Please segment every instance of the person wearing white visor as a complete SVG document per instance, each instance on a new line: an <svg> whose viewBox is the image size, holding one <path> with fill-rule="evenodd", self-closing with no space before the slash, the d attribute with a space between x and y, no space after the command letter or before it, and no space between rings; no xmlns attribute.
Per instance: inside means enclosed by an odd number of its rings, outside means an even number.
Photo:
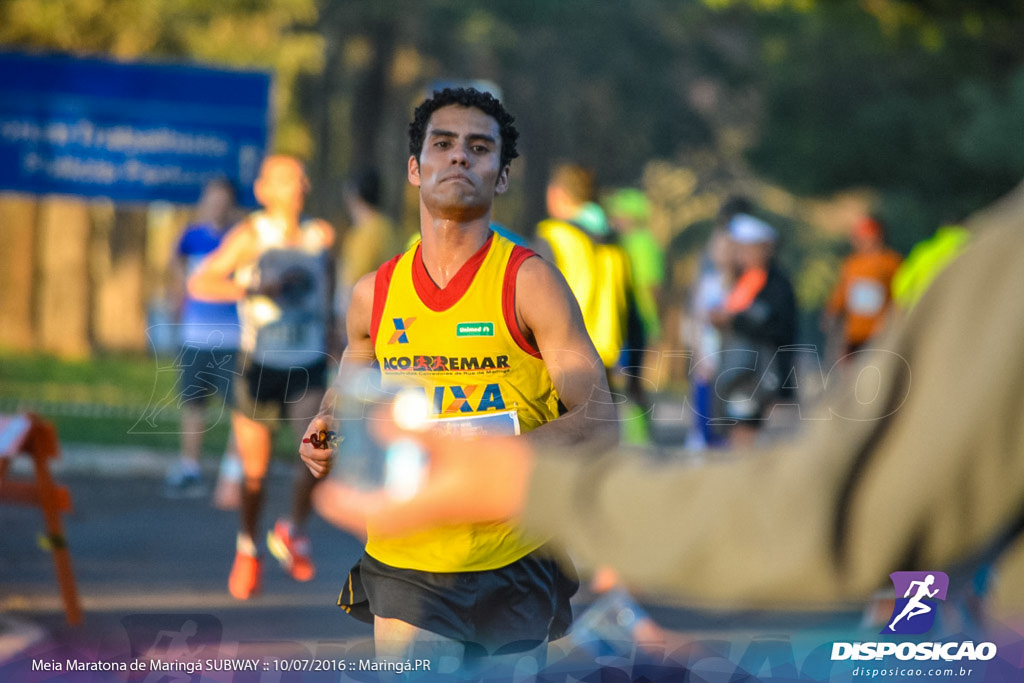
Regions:
<svg viewBox="0 0 1024 683"><path fill-rule="evenodd" d="M777 233L773 227L764 221L750 215L741 213L732 218L728 227L730 235L734 241L740 244L756 244L765 243L774 244L777 239Z"/></svg>

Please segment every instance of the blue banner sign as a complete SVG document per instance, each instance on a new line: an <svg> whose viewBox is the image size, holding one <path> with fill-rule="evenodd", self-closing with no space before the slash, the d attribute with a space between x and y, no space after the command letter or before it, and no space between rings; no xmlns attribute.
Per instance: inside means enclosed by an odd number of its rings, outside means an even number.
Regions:
<svg viewBox="0 0 1024 683"><path fill-rule="evenodd" d="M237 184L243 203L252 203L251 187L267 144L270 76L262 72L224 70L182 65L122 63L97 59L0 53L0 189L37 194L60 193L130 202L167 201L190 204L198 199L202 186L212 177L225 176Z"/></svg>

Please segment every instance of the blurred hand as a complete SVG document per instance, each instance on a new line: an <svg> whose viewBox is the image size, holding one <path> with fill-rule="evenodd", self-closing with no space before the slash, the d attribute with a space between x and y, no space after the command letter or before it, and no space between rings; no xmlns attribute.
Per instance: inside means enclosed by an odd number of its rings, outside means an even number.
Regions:
<svg viewBox="0 0 1024 683"><path fill-rule="evenodd" d="M330 432L333 426L329 420L319 416L314 418L304 432L305 436L300 444L299 451L300 458L310 471L317 478L322 478L328 474L332 465L336 449L330 441L318 443L315 436L321 432Z"/></svg>
<svg viewBox="0 0 1024 683"><path fill-rule="evenodd" d="M429 465L424 483L412 498L397 501L384 490L361 491L334 480L325 482L314 490L314 506L323 517L335 525L363 537L368 526L375 535L394 536L422 530L443 524L472 523L510 520L520 516L524 504L534 457L529 441L520 437L488 437L467 439L445 436L434 433L413 434L429 454ZM396 432L391 437L411 434L400 432L392 425L384 429Z"/></svg>

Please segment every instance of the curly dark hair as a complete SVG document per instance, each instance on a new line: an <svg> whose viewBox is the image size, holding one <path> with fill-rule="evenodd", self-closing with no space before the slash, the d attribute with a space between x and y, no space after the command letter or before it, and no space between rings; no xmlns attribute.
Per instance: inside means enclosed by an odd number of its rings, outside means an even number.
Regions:
<svg viewBox="0 0 1024 683"><path fill-rule="evenodd" d="M440 108L454 104L459 106L476 108L494 119L498 123L501 141L500 148L500 162L502 169L518 156L516 145L519 134L513 124L515 118L506 111L501 103L489 93L479 91L473 88L446 88L440 91L434 91L432 96L422 102L415 110L413 119L409 126L409 146L410 154L419 160L425 137L428 122L432 114Z"/></svg>

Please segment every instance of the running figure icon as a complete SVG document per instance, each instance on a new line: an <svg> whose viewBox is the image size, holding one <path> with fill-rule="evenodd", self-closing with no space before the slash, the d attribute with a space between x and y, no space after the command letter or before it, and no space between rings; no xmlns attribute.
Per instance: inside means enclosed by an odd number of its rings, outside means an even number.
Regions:
<svg viewBox="0 0 1024 683"><path fill-rule="evenodd" d="M895 631L895 624L905 617L908 621L915 616L931 612L933 608L929 605L923 602L923 598L933 598L940 592L939 588L928 590L935 582L935 574L928 574L923 581L912 581L903 597L910 598L901 612L888 626L890 631ZM916 594L911 598L911 593L915 591L916 586Z"/></svg>

